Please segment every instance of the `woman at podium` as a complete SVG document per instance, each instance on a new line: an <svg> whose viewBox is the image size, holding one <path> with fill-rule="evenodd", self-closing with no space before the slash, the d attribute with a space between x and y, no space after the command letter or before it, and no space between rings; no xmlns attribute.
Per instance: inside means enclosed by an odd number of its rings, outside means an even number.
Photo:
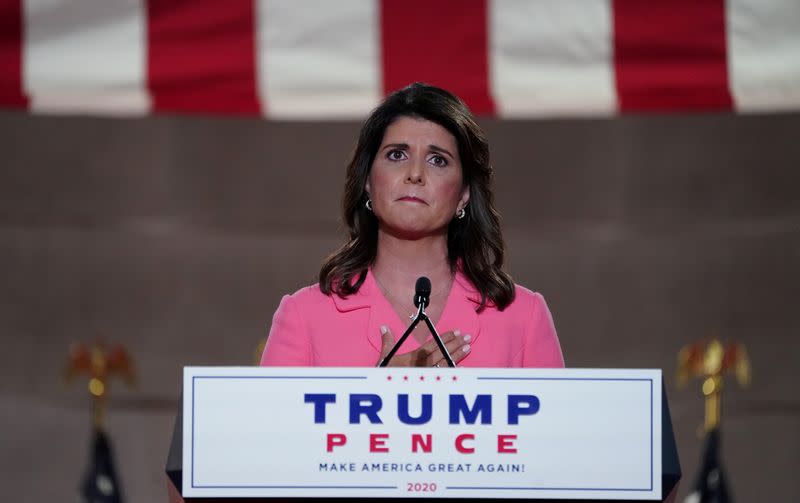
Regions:
<svg viewBox="0 0 800 503"><path fill-rule="evenodd" d="M388 96L365 121L346 173L342 208L349 235L347 242L323 261L318 282L283 298L275 314L260 364L276 366L373 366L387 354L417 312L414 302L416 280L424 275L432 284L427 313L457 366L486 367L563 367L564 363L552 317L542 296L514 283L503 269L504 243L492 192L493 171L486 137L461 99L438 87L415 83ZM446 366L445 359L424 323L420 322L388 365L393 366Z"/></svg>

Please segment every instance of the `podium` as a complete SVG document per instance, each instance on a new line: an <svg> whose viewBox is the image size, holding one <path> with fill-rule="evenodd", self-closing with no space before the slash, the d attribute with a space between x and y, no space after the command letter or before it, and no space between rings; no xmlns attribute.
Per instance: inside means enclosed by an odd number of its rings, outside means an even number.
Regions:
<svg viewBox="0 0 800 503"><path fill-rule="evenodd" d="M576 369L388 369L213 367L187 367L184 371L184 387L166 464L169 502L209 502L352 499L378 501L418 498L460 501L514 500L563 501L674 501L681 472L666 396L659 370Z"/></svg>

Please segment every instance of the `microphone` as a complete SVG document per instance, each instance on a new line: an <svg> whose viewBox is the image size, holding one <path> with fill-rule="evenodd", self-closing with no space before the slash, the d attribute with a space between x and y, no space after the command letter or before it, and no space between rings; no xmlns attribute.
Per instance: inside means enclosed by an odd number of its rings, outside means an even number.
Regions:
<svg viewBox="0 0 800 503"><path fill-rule="evenodd" d="M420 321L424 321L432 335L441 353L450 368L456 366L441 338L430 320L424 310L429 305L432 288L429 278L422 276L417 279L415 286L414 305L418 308L418 312L413 318L411 323L403 335L394 345L386 356L378 363L378 367L385 367Z"/></svg>
<svg viewBox="0 0 800 503"><path fill-rule="evenodd" d="M423 276L418 278L415 284L415 291L414 304L416 308L423 304L423 308L429 306L432 288L430 280L426 277Z"/></svg>

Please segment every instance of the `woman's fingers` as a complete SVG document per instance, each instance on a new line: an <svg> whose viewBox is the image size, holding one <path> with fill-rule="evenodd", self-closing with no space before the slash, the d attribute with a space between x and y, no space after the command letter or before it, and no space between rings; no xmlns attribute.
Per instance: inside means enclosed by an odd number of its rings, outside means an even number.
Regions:
<svg viewBox="0 0 800 503"><path fill-rule="evenodd" d="M393 334L388 327L384 325L380 327L381 335L381 350L379 359L377 363L378 364L388 355L395 343ZM407 355L402 355L395 353L392 358L387 364L387 366L408 366L409 364L407 359Z"/></svg>
<svg viewBox="0 0 800 503"><path fill-rule="evenodd" d="M457 344L456 342L446 345L447 348L454 362L458 362L462 360L470 353L471 347L469 343L472 337L468 334L465 334L461 339L461 343Z"/></svg>
<svg viewBox="0 0 800 503"><path fill-rule="evenodd" d="M389 327L384 325L380 327L381 335L381 354L380 352L381 359L385 357L391 350L394 344L394 338Z"/></svg>
<svg viewBox="0 0 800 503"><path fill-rule="evenodd" d="M435 340L431 339L416 350L401 354L395 354L388 364L390 366L434 366L438 363L441 368L448 365ZM440 334L441 339L454 362L458 362L464 359L469 353L471 349L469 342L472 337L468 334L462 335L458 329ZM381 333L381 349L379 362L389 354L395 342L393 334L386 325L380 327Z"/></svg>
<svg viewBox="0 0 800 503"><path fill-rule="evenodd" d="M454 330L455 331L450 331L440 334L440 337L445 345L449 344L453 342L461 339L460 331ZM419 348L430 353L439 352L438 346L435 340L432 338Z"/></svg>
<svg viewBox="0 0 800 503"><path fill-rule="evenodd" d="M462 336L458 330L450 333L451 337L445 338L443 333L442 338L445 346L452 359L456 363L464 359L471 349L469 342L472 338L468 333ZM432 348L429 355L428 362L428 366L434 366L438 363L441 366L446 366L447 362L435 341L431 341Z"/></svg>

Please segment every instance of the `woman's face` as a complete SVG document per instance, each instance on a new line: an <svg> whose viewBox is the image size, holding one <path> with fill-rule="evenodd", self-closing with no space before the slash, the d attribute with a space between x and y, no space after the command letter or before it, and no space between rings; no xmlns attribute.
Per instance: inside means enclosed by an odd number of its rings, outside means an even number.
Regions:
<svg viewBox="0 0 800 503"><path fill-rule="evenodd" d="M366 188L372 203L373 210L379 221L382 229L404 238L415 238L444 233L458 210L466 205L469 198L469 189L463 183L462 169L456 138L439 124L423 119L408 117L399 117L387 128L372 165Z"/></svg>

